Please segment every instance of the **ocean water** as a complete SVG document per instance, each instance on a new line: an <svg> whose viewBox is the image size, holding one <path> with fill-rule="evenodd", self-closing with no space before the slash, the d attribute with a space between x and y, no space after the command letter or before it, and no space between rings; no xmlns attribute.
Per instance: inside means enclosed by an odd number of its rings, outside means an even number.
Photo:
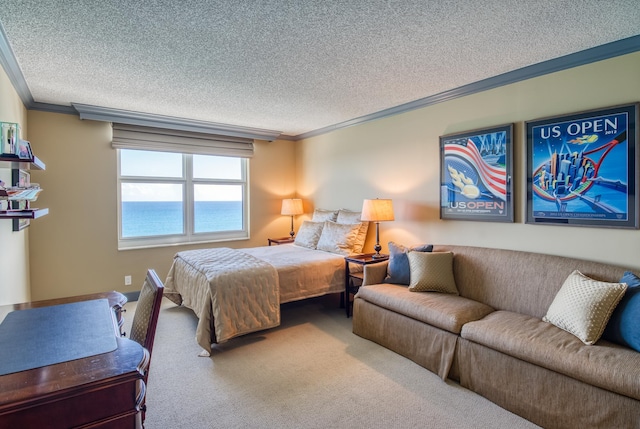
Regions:
<svg viewBox="0 0 640 429"><path fill-rule="evenodd" d="M181 202L122 202L122 236L125 238L183 234L183 211ZM195 203L194 218L194 233L200 233L241 230L243 222L242 215L242 201L204 201Z"/></svg>

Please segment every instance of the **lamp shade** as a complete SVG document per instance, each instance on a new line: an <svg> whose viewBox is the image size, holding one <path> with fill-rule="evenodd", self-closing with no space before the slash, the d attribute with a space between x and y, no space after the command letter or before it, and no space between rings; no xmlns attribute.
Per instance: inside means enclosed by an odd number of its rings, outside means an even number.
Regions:
<svg viewBox="0 0 640 429"><path fill-rule="evenodd" d="M363 202L361 218L362 221L372 221L376 222L385 221L394 221L394 216L393 207L391 199L365 199Z"/></svg>
<svg viewBox="0 0 640 429"><path fill-rule="evenodd" d="M291 215L289 216L304 214L302 200L300 199L282 199L282 205L281 214L284 215Z"/></svg>

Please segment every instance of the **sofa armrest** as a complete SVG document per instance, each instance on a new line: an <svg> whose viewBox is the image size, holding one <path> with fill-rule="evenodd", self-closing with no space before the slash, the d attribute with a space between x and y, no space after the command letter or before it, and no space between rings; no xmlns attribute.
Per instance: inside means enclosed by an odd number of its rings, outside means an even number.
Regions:
<svg viewBox="0 0 640 429"><path fill-rule="evenodd" d="M362 286L383 283L387 273L388 260L377 263L365 265L363 275L363 281Z"/></svg>

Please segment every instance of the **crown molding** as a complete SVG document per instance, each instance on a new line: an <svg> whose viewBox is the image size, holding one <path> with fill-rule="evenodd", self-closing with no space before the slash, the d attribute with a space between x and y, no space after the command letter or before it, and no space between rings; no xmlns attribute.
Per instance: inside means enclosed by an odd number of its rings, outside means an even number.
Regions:
<svg viewBox="0 0 640 429"><path fill-rule="evenodd" d="M32 102L30 106L26 107L30 110L43 111L47 112L68 114L77 115L77 111L71 106L60 105L56 104L36 102Z"/></svg>
<svg viewBox="0 0 640 429"><path fill-rule="evenodd" d="M33 97L26 83L26 81L18 64L12 49L8 41L7 35L1 22L0 23L0 63L4 69L22 102L28 109L28 106L34 103Z"/></svg>
<svg viewBox="0 0 640 429"><path fill-rule="evenodd" d="M371 121L392 116L414 110L510 84L599 61L635 52L640 50L640 35L638 35L557 58L529 66L479 81L387 109L298 135L292 138L297 141Z"/></svg>

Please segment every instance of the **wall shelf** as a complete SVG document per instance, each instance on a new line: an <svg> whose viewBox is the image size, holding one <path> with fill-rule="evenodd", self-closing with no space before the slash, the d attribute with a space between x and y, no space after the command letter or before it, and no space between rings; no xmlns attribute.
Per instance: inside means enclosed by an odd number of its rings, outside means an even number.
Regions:
<svg viewBox="0 0 640 429"><path fill-rule="evenodd" d="M0 211L0 219L36 219L47 214L48 214L48 208L39 209L35 208L36 209L22 210L4 210Z"/></svg>
<svg viewBox="0 0 640 429"><path fill-rule="evenodd" d="M29 159L21 159L13 157L9 157L0 155L0 168L15 169L30 170L28 169L41 170L45 170L46 168L45 164L38 158L34 156L33 158Z"/></svg>
<svg viewBox="0 0 640 429"><path fill-rule="evenodd" d="M6 210L0 210L0 219L13 219L13 230L18 231L28 226L31 220L36 219L49 213L49 208L44 208L40 209L36 208L31 209L27 201L26 208L20 209L18 207L25 207L17 202L19 200L11 200ZM46 166L40 159L35 156L29 159L22 159L12 156L0 155L0 169L8 169L12 170L12 181L17 182L18 174L23 174L21 171L28 177L27 170L45 170ZM17 183L12 183L11 186L13 186Z"/></svg>

